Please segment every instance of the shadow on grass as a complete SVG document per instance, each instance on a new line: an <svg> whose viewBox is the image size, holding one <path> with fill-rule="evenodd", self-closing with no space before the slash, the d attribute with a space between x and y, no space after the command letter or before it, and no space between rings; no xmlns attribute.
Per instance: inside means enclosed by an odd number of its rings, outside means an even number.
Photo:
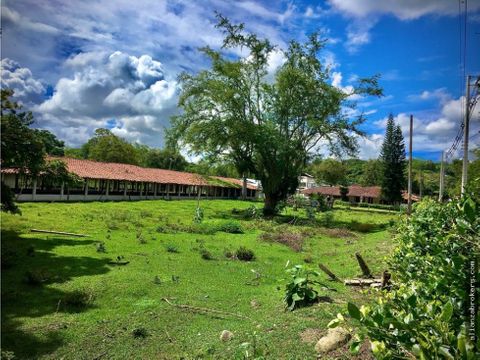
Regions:
<svg viewBox="0 0 480 360"><path fill-rule="evenodd" d="M84 256L58 256L51 251L58 246L83 246L92 244L96 241L53 237L43 238L23 238L15 231L8 230L1 233L2 267L1 279L2 283L1 296L2 314L1 337L2 351L10 351L14 353L16 358L36 358L44 354L50 353L63 344L62 328L61 324L52 324L33 330L28 331L22 328L23 322L22 318L33 318L61 312L76 312L89 310L89 306L77 307L59 306L59 300L70 299L77 295L75 291L68 292L49 287L48 284L62 283L77 277L108 273L109 269L107 265L109 259L100 259Z"/></svg>

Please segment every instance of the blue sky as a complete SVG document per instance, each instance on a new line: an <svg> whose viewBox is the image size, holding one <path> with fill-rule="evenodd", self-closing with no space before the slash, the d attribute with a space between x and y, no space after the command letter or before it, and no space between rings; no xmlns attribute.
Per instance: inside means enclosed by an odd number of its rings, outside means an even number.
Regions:
<svg viewBox="0 0 480 360"><path fill-rule="evenodd" d="M380 99L356 98L360 110L367 114L368 121L362 126L369 136L360 140L360 158L376 158L383 136L385 120L389 113L393 113L407 136L408 115L414 114L414 142L415 156L437 160L441 151L449 147L459 127L464 89L461 42L464 23L459 20L459 3L452 0L382 0L277 1L169 0L68 1L64 0L4 0L2 4L2 86L14 87L18 99L35 112L36 126L51 130L71 146L77 146L86 141L97 127L107 127L120 136L153 146L163 146L163 128L169 124L169 117L178 112L177 103L179 88L176 78L180 71L194 72L209 65L196 49L206 45L217 48L221 45L222 35L215 28L214 10L218 11L236 22L244 22L248 29L284 48L289 39L303 40L310 32L319 31L329 40L320 57L331 69L331 83L346 90L357 78L380 74L385 96ZM466 74L480 74L480 0L469 0L467 17ZM472 122L473 145L480 145L478 107ZM282 55L278 52L270 56L272 73L282 62Z"/></svg>

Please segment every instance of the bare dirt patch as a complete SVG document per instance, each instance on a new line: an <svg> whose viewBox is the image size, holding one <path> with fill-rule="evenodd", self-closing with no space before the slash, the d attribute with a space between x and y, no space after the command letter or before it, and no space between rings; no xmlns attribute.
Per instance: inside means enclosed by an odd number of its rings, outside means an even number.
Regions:
<svg viewBox="0 0 480 360"><path fill-rule="evenodd" d="M307 343L315 343L325 334L325 330L324 330L317 328L307 328L299 334L302 342Z"/></svg>

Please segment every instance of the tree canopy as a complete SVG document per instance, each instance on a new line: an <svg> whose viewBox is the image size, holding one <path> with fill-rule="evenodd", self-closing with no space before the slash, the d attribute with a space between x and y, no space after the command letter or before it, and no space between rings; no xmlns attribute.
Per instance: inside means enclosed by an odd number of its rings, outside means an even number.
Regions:
<svg viewBox="0 0 480 360"><path fill-rule="evenodd" d="M405 172L406 164L405 147L403 135L400 126L395 124L394 119L392 114L390 114L387 122L385 138L381 150L380 157L383 166L382 191L382 196L385 201L389 203L400 203L402 199L402 192L405 188L406 182L406 177Z"/></svg>
<svg viewBox="0 0 480 360"><path fill-rule="evenodd" d="M327 159L322 161L316 165L312 167L313 176L315 177L316 182L320 184L337 185L342 184L346 184L347 168L345 164L339 161L332 159Z"/></svg>
<svg viewBox="0 0 480 360"><path fill-rule="evenodd" d="M278 202L294 192L298 184L298 178L305 166L309 154L321 141L328 144L332 152L352 154L356 149L355 134L361 134L357 126L365 120L361 115L353 119L346 115L344 108L350 105L349 96L357 94L382 95L376 77L360 80L350 93L331 85L329 70L320 61L318 55L324 44L315 33L303 44L292 40L287 49L282 51L271 44L268 40L246 32L243 24L235 25L223 16L217 14L219 28L224 32L223 50L241 48L249 54L243 58L234 58L230 52L212 50L209 46L200 50L211 60L211 68L194 75L185 73L181 75L182 91L178 105L183 109L182 114L173 118L170 135L190 146L192 152L231 159L241 174L248 171L261 180L265 196L264 213L269 214L274 213ZM272 81L268 73L268 61L272 51L281 51L286 61L276 72Z"/></svg>

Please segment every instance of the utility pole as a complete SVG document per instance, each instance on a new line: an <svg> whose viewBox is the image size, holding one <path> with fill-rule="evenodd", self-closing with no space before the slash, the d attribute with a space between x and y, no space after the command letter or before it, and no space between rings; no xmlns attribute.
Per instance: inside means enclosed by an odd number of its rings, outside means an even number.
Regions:
<svg viewBox="0 0 480 360"><path fill-rule="evenodd" d="M413 136L413 115L410 115L410 121L409 142L409 154L408 175L408 215L412 214L411 213L412 201L412 156L413 140L412 142Z"/></svg>
<svg viewBox="0 0 480 360"><path fill-rule="evenodd" d="M444 151L442 151L441 162L440 175L439 192L439 196L438 200L440 203L443 199L444 185Z"/></svg>
<svg viewBox="0 0 480 360"><path fill-rule="evenodd" d="M465 110L464 129L464 133L463 137L464 141L463 152L463 161L462 174L461 191L461 195L465 194L465 190L467 185L468 160L469 133L470 107L470 80L472 76L468 75L466 81Z"/></svg>

